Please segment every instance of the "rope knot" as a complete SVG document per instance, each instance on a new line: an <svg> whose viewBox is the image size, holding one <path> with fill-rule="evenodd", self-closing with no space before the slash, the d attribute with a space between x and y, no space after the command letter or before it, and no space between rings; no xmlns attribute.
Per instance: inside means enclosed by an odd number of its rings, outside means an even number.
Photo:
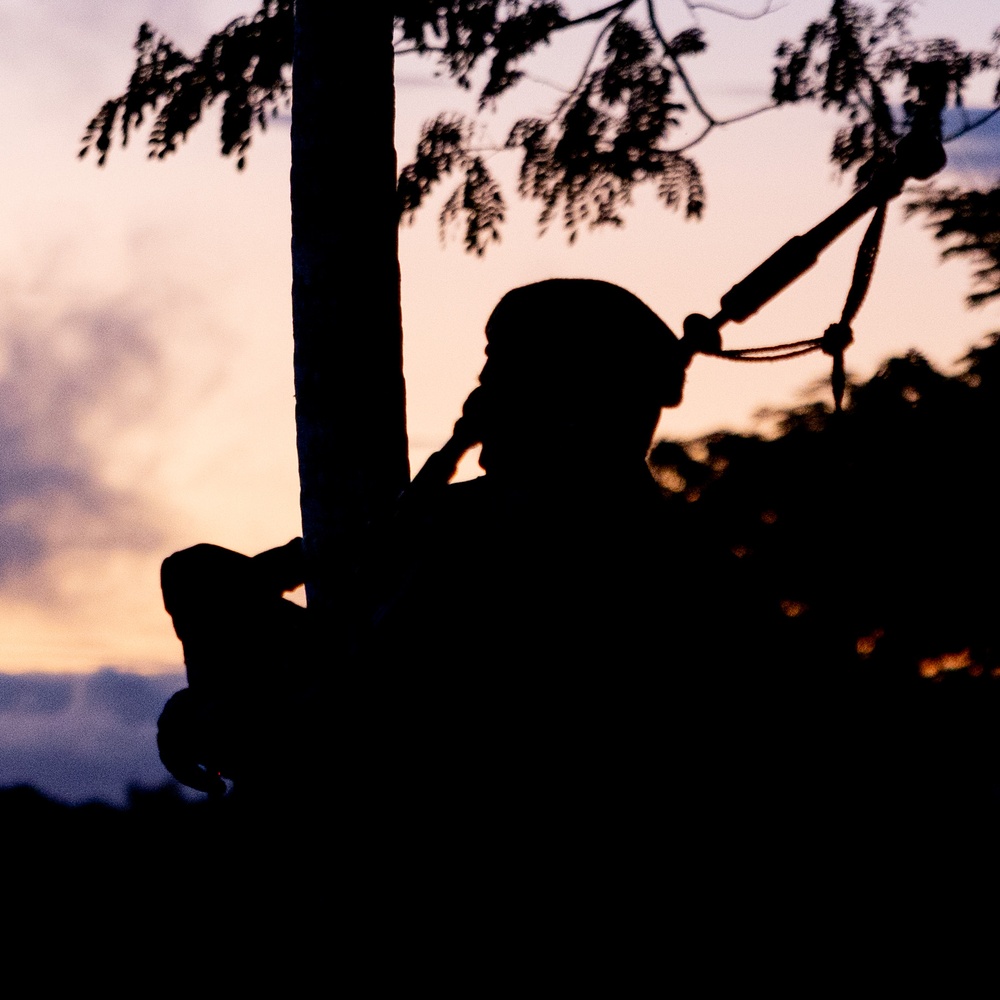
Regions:
<svg viewBox="0 0 1000 1000"><path fill-rule="evenodd" d="M820 345L823 352L832 357L841 356L846 348L853 342L853 333L849 324L841 321L828 326L821 339Z"/></svg>

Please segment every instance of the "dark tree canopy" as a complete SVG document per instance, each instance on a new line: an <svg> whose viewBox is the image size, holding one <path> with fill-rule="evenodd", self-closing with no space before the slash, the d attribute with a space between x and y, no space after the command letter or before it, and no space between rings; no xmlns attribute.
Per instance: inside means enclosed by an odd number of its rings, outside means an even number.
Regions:
<svg viewBox="0 0 1000 1000"><path fill-rule="evenodd" d="M620 2L573 18L558 3L511 0L446 4L404 1L396 4L396 46L398 54L413 53L434 59L461 87L478 89L480 109L490 106L524 76L518 64L561 31L588 26L595 32L594 49L578 81L548 119L524 119L514 124L502 146L522 152L521 192L543 203L541 219L545 224L560 210L572 236L582 224L620 223L620 211L637 183L654 178L663 201L698 216L704 199L695 161L668 146L670 134L686 107L675 91L691 90L679 61L705 48L700 32L688 29L671 40L664 37L652 6ZM147 23L141 26L136 43L137 63L125 93L105 103L85 131L81 156L94 147L103 165L116 135L126 144L132 132L153 116L149 137L150 155L161 158L175 151L208 106L222 99L220 149L242 168L255 129L262 128L290 98L292 0L266 0L254 17L236 19L209 39L198 56L187 56ZM410 217L445 175L457 174L461 181L442 211L442 225L464 218L467 248L480 253L498 234L506 208L472 120L445 114L426 124L414 160L399 174L400 215ZM633 7L640 20L625 17Z"/></svg>
<svg viewBox="0 0 1000 1000"><path fill-rule="evenodd" d="M490 145L476 119L445 112L425 124L413 159L399 171L398 199L401 218L410 220L429 194L449 176L459 178L441 213L441 225L463 224L465 247L480 254L499 235L507 204L487 157L503 148L520 154L519 192L541 204L540 225L560 219L572 240L583 227L618 224L636 186L649 182L665 205L699 217L705 202L705 186L690 149L713 129L767 109L798 101L816 101L847 119L833 142L833 160L865 182L915 120L944 103L961 108L966 85L973 76L1000 69L998 51L965 51L950 39L914 40L910 34L911 3L883 4L884 14L851 0L834 1L827 17L809 24L798 43L783 42L777 47L771 103L728 121L714 116L699 97L687 65L708 46L701 29L689 27L672 34L666 28L668 12L652 2L618 0L579 14L552 0L484 0L444 3L427 0L396 0L396 56L413 54L434 60L459 86L477 91L480 110L491 107L525 76L527 59L568 31L590 32L591 50L585 64L548 116L517 120L502 140ZM242 167L254 133L290 101L292 0L265 0L255 15L236 19L211 37L197 56L187 56L147 23L138 30L136 67L124 94L105 103L85 131L81 156L94 147L103 164L117 135L123 144L150 118L149 155L161 158L174 151L210 105L221 100L220 148ZM694 140L674 141L679 124L701 123ZM937 201L936 212L959 217L954 201ZM939 91L931 102L917 96L928 91ZM981 117L968 120L962 131L979 125Z"/></svg>
<svg viewBox="0 0 1000 1000"><path fill-rule="evenodd" d="M652 451L652 467L678 514L729 560L728 573L743 573L769 631L774 652L794 641L817 657L825 647L841 649L839 665L894 684L961 670L973 678L1000 675L1000 632L989 575L1000 556L1000 540L992 497L994 436L1000 412L1000 333L966 355L955 374L946 376L915 351L887 361L869 381L851 386L850 405L838 416L818 402L776 413L778 433L770 438L724 432L687 446L663 441Z"/></svg>
<svg viewBox="0 0 1000 1000"><path fill-rule="evenodd" d="M774 413L778 431L769 437L721 432L694 443L660 442L651 454L651 466L666 494L674 520L673 537L684 538L699 557L688 579L701 583L703 608L692 613L710 643L731 634L732 655L705 661L706 685L720 713L736 700L740 707L724 718L756 766L751 783L762 790L773 775L797 775L792 800L807 788L821 787L823 825L839 810L854 824L897 824L908 831L952 823L977 825L996 818L1000 644L992 575L1000 550L993 496L993 445L1000 407L1000 333L966 355L954 374L947 376L914 351L888 360L870 380L852 386L849 407L837 415L818 402ZM665 651L671 647L669 618L656 631ZM776 812L789 794L780 777ZM776 747L769 769L766 748L769 743Z"/></svg>

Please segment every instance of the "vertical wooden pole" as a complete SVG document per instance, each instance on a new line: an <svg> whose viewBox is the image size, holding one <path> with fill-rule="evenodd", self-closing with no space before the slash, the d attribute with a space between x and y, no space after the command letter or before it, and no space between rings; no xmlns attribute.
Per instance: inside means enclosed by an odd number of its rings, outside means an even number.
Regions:
<svg viewBox="0 0 1000 1000"><path fill-rule="evenodd" d="M291 176L294 352L297 432L304 537L311 569L307 589L309 605L329 619L331 629L349 628L357 613L348 576L354 548L371 515L392 502L408 480L400 302L394 135L393 18L390 6L379 2L333 4L326 0L295 0Z"/></svg>

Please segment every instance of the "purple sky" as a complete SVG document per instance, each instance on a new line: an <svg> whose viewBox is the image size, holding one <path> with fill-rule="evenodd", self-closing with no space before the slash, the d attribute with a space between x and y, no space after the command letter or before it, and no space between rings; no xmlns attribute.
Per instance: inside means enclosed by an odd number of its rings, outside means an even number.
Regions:
<svg viewBox="0 0 1000 1000"><path fill-rule="evenodd" d="M74 804L96 800L124 806L128 786L157 787L170 778L158 760L155 742L156 720L166 699L185 682L182 674L147 677L108 669L86 674L0 674L0 788L29 783L51 797Z"/></svg>
<svg viewBox="0 0 1000 1000"><path fill-rule="evenodd" d="M0 159L0 291L0 671L91 671L103 663L146 674L179 669L179 649L160 604L156 574L164 554L202 540L250 552L281 543L299 532L292 414L287 129L282 121L255 142L243 174L218 155L210 121L168 162L148 162L140 143L113 153L105 170L76 157L83 128L104 99L120 91L129 75L137 25L150 19L190 49L235 15L254 9L253 0L101 0L8 0L0 13L0 78L8 116ZM792 234L808 229L851 192L827 162L835 120L813 108L793 108L719 131L696 150L709 189L705 221L687 222L640 193L622 230L584 233L572 249L558 229L538 238L535 208L511 198L510 221L502 242L480 260L463 255L458 240L439 241L435 204L400 234L412 464L417 466L448 434L482 363L484 321L505 290L551 276L600 277L629 287L678 330L687 312L714 312L722 294ZM886 356L915 347L945 367L998 324L996 306L971 314L962 307L970 273L962 262L944 263L920 222L902 223L899 206L891 214L876 279L857 325L847 366L868 376ZM686 438L724 426L747 427L759 409L796 403L802 389L828 376L824 358L749 368L699 358L692 369L684 406L665 415L661 431ZM768 92L770 55L779 39L793 37L828 4L791 0L767 18L747 23L702 12L710 47L691 67L707 103L722 115L758 105ZM825 254L817 268L752 322L725 332L733 345L815 336L840 313L860 232L854 232ZM400 63L398 145L405 160L422 119L446 109L466 110L470 99L416 60ZM509 117L551 105L554 92L547 82L571 78L580 46L574 42L531 69L533 80L485 127L499 137ZM983 6L926 0L915 31L953 33L968 44L987 45L994 24ZM953 150L963 177L994 178L1000 167L996 124ZM677 31L690 24L681 4L663 1L665 16ZM497 160L496 169L513 192L516 166ZM991 95L978 91L969 102L983 104Z"/></svg>

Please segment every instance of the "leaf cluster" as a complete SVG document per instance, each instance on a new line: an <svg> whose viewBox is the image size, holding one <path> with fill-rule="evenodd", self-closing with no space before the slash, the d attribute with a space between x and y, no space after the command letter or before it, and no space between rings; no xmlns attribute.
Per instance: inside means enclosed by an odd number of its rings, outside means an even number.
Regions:
<svg viewBox="0 0 1000 1000"><path fill-rule="evenodd" d="M290 71L292 52L292 0L266 0L251 18L238 18L210 37L197 57L185 56L168 38L145 23L140 27L135 45L136 64L125 93L106 102L86 127L79 156L86 156L92 147L97 149L99 166L104 164L116 132L125 146L133 130L143 125L148 115L154 119L148 139L150 157L162 158L174 151L200 119L205 108L223 98L219 140L223 155L237 154L237 166L242 169L255 127L265 129L268 120L288 103L291 88Z"/></svg>
<svg viewBox="0 0 1000 1000"><path fill-rule="evenodd" d="M629 202L635 185L654 178L659 196L670 208L683 203L687 216L700 216L704 202L704 190L697 164L690 158L668 148L665 143L687 106L673 98L674 74L668 67L652 33L623 18L616 21L609 32L602 63L589 73L552 120L525 119L516 123L507 140L508 147L521 149L520 192L542 202L541 223L545 227L561 206L563 221L573 239L581 225L621 225L621 208ZM689 32L677 41L675 51L696 52L705 48L699 33Z"/></svg>
<svg viewBox="0 0 1000 1000"><path fill-rule="evenodd" d="M908 213L922 212L927 216L936 238L949 244L942 255L968 258L975 265L974 278L979 287L967 297L969 306L978 306L1000 296L1000 187L983 190L962 190L953 187L941 190L933 190L926 196L907 205Z"/></svg>
<svg viewBox="0 0 1000 1000"><path fill-rule="evenodd" d="M700 216L705 195L697 165L690 158L666 148L665 142L686 106L672 98L674 75L664 63L664 53L653 35L622 17L612 23L597 67L588 70L550 119L522 118L510 130L504 148L521 152L519 193L543 203L539 221L544 229L561 208L563 222L573 241L582 225L621 225L621 208L629 202L635 185L655 178L659 196L669 208L684 204L688 216ZM494 177L473 147L474 127L465 119L449 116L436 118L425 126L414 161L401 171L400 200L403 213L410 217L439 180L458 166L466 173L462 187L447 202L442 225L454 218L460 201L467 218L466 246L482 254L486 238L498 238L495 222L502 218L503 201ZM672 55L691 54L705 48L699 32L687 31L673 41ZM474 218L480 208L486 210L481 222Z"/></svg>
<svg viewBox="0 0 1000 1000"><path fill-rule="evenodd" d="M444 177L458 173L461 179L440 212L442 230L462 220L466 248L479 254L498 237L507 209L486 153L517 149L521 155L519 192L542 203L540 222L545 227L559 211L572 240L583 225L618 225L636 184L652 179L664 204L698 217L704 204L704 187L695 161L665 145L686 107L672 93L680 71L679 61L705 49L701 32L690 28L668 41L655 20L655 5L623 0L573 18L554 0L398 0L394 5L397 54L412 52L438 60L441 70L465 88L478 88L480 111L492 104L525 76L520 63L561 31L583 25L596 26L597 40L579 79L550 117L517 121L499 147L477 146L481 133L472 120L443 114L425 124L413 161L400 172L398 197L401 219L409 220ZM209 39L199 56L189 57L145 23L136 41L137 63L124 94L105 103L86 129L81 156L95 146L102 165L117 134L125 145L131 133L151 115L150 155L161 158L175 151L208 106L222 97L221 149L227 155L236 152L241 168L255 127L261 127L289 97L292 24L292 0L265 0L254 17L237 19ZM632 8L646 9L647 24L641 26L623 16Z"/></svg>
<svg viewBox="0 0 1000 1000"><path fill-rule="evenodd" d="M542 43L548 42L552 34L571 24L560 4L544 0L535 3L522 0L454 0L447 4L426 0L397 0L395 6L397 30L403 43L408 43L412 51L436 56L447 75L467 89L473 87L473 73L481 62L489 62L486 81L480 91L480 108L485 107L523 78L523 72L515 68L515 64Z"/></svg>
<svg viewBox="0 0 1000 1000"><path fill-rule="evenodd" d="M799 43L784 42L777 48L772 97L777 105L812 99L847 116L847 124L836 132L831 157L844 170L855 168L859 185L870 179L876 168L890 157L902 132L916 127L940 134L940 111L949 103L961 108L965 86L974 74L1000 67L996 52L966 52L949 39L913 40L909 28L913 8L909 0L893 3L881 18L872 8L849 0L834 0L826 18L809 23ZM903 121L893 116L894 96L902 91Z"/></svg>
<svg viewBox="0 0 1000 1000"><path fill-rule="evenodd" d="M460 115L440 115L425 125L417 147L415 159L400 172L397 187L400 217L402 221L412 222L423 200L444 176L461 171L464 179L446 202L439 219L442 234L462 216L465 221L464 242L468 250L482 254L488 242L499 239L499 226L504 220L506 208L500 189L481 155L472 152L473 126Z"/></svg>
<svg viewBox="0 0 1000 1000"><path fill-rule="evenodd" d="M686 61L706 49L701 31L690 28L671 37L663 30L654 0L621 0L572 16L559 0L394 0L396 54L410 52L437 60L441 72L477 92L481 111L525 78L524 61L561 32L590 26L596 37L580 74L549 116L520 119L499 144L489 145L475 119L442 114L425 124L414 158L399 174L398 201L401 218L407 221L448 176L459 177L440 214L441 229L463 223L465 248L480 254L499 236L507 206L489 162L492 154L512 150L520 155L519 193L541 203L539 222L543 228L559 217L572 241L583 227L619 225L637 184L652 183L663 205L700 217L706 197L699 166L686 152L713 129L726 124L707 111L685 70ZM833 0L827 16L809 24L798 43L784 42L777 49L771 107L812 99L847 119L835 136L831 157L843 170L854 169L860 185L892 154L904 129L940 138L940 113L948 103L961 108L966 84L976 74L1000 69L998 50L966 51L947 38L917 42L910 36L911 0L884 5L884 14L853 0ZM86 129L80 156L95 148L102 165L116 136L124 143L150 117L149 155L161 158L175 151L210 104L222 100L220 148L242 167L254 132L289 101L293 19L292 0L263 0L257 14L231 22L191 58L146 23L138 31L135 67L124 94L105 103ZM976 276L985 287L970 299L981 302L999 288L992 203L952 193L915 205L932 215L940 237L958 239L948 253L968 255L983 266ZM694 115L704 130L683 145L670 145L678 126ZM974 129L989 116L981 116L961 130Z"/></svg>

